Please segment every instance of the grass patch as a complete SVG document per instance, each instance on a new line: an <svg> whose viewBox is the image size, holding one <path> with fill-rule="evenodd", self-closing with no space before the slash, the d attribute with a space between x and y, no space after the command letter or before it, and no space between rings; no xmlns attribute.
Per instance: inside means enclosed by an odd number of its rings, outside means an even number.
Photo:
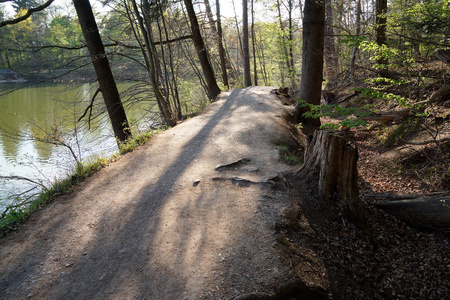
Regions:
<svg viewBox="0 0 450 300"><path fill-rule="evenodd" d="M156 134L164 130L162 129L158 129L156 130L148 131L137 133L139 134L134 134L132 138L126 141L119 144L119 154L122 155L129 152L133 151L137 146L142 145L143 145L149 140Z"/></svg>
<svg viewBox="0 0 450 300"><path fill-rule="evenodd" d="M84 164L78 163L75 169L75 174L67 178L56 181L50 188L44 189L36 196L30 200L18 198L11 204L6 209L0 216L0 237L10 231L15 229L18 225L26 220L36 211L50 202L58 196L66 193L70 191L72 187L79 183L113 161L117 160L118 156L115 155L107 158L98 157Z"/></svg>
<svg viewBox="0 0 450 300"><path fill-rule="evenodd" d="M291 165L298 166L302 164L303 162L303 158L300 154L300 151L296 149L289 149L291 148L286 145L283 144L277 145L280 155L284 160L287 163Z"/></svg>

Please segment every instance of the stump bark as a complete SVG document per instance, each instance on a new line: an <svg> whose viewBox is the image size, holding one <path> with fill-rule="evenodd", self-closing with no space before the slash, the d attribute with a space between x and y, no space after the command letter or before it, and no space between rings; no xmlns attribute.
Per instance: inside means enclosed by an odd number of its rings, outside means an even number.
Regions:
<svg viewBox="0 0 450 300"><path fill-rule="evenodd" d="M305 155L305 163L298 172L298 176L313 184L317 183L318 195L321 200L337 206L349 220L366 233L371 236L365 215L363 206L359 196L358 182L357 163L358 156L357 149L346 141L343 136L333 132L320 130L315 132L311 141L308 145Z"/></svg>

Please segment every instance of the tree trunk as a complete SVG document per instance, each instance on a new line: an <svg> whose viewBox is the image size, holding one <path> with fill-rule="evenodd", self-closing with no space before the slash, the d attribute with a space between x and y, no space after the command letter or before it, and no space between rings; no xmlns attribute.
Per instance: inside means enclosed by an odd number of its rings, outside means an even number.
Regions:
<svg viewBox="0 0 450 300"><path fill-rule="evenodd" d="M7 64L8 69L12 69L11 68L10 60L8 54L8 50L5 50L5 57Z"/></svg>
<svg viewBox="0 0 450 300"><path fill-rule="evenodd" d="M185 5L187 10L193 36L193 40L203 73L207 84L209 96L211 99L215 99L219 95L221 91L217 84L212 66L211 66L203 39L201 35L197 18L193 7L192 0L184 0Z"/></svg>
<svg viewBox="0 0 450 300"><path fill-rule="evenodd" d="M293 48L294 50L293 35L293 21L292 17L293 9L293 0L288 0L288 56L288 68L289 76L291 80L292 87L294 88L296 86L295 81L295 76L294 57Z"/></svg>
<svg viewBox="0 0 450 300"><path fill-rule="evenodd" d="M257 68L257 64L256 57L257 59L256 52L256 47L255 34L254 25L255 27L254 21L255 17L254 16L254 0L251 0L251 11L252 21L251 25L252 43L253 60L254 78L254 85L257 86L258 84Z"/></svg>
<svg viewBox="0 0 450 300"><path fill-rule="evenodd" d="M281 4L280 0L277 0L277 5L278 17L279 21L280 35L279 37L282 54L281 54L283 58L280 62L280 68L282 84L283 86L285 85L284 80L284 73L283 71L284 69L283 65L285 62L289 73L290 67L290 61L288 58L289 56L287 47L284 36L285 29L283 24L281 12Z"/></svg>
<svg viewBox="0 0 450 300"><path fill-rule="evenodd" d="M384 203L376 203L375 206L398 218L404 222L416 227L449 230L450 228L450 196L418 196L411 199L407 199L391 201Z"/></svg>
<svg viewBox="0 0 450 300"><path fill-rule="evenodd" d="M113 129L115 135L118 141L124 141L131 136L131 132L128 126L127 118L120 97L105 51L91 7L89 0L73 0L79 21L91 58L97 77L99 88L102 93Z"/></svg>
<svg viewBox="0 0 450 300"><path fill-rule="evenodd" d="M335 205L357 226L363 231L370 235L369 228L365 216L363 206L359 197L357 165L357 160L358 156L356 148L348 144L343 137L331 132L325 131L315 131L313 137L306 150L304 164L298 172L299 177L305 179L307 183L312 184L311 189L316 190L321 200ZM305 16L307 15L305 10Z"/></svg>
<svg viewBox="0 0 450 300"><path fill-rule="evenodd" d="M204 0L204 1L206 12L207 17L211 27L212 34L215 36L217 36L217 32L216 23L213 18L213 16L210 3L209 4L209 0Z"/></svg>
<svg viewBox="0 0 450 300"><path fill-rule="evenodd" d="M386 33L387 19L386 15L387 11L387 0L377 0L376 3L376 42L378 46L386 45L387 38L386 37ZM379 64L387 64L388 62L385 58L381 58L377 60L378 65Z"/></svg>
<svg viewBox="0 0 450 300"><path fill-rule="evenodd" d="M333 15L332 11L331 0L325 0L326 9L325 32L324 43L325 69L325 74L327 81L327 89L329 89L334 85L338 71L337 55L336 54L334 33L333 24Z"/></svg>
<svg viewBox="0 0 450 300"><path fill-rule="evenodd" d="M324 37L325 11L325 6L323 0L316 1L312 0L306 0L305 4L303 24L303 46L301 84L299 98L311 104L318 105L320 104L323 73L323 59ZM310 119L305 118L301 115L309 110L297 104L295 111L295 122L302 123L307 134L311 133L314 128L320 127L320 118Z"/></svg>
<svg viewBox="0 0 450 300"><path fill-rule="evenodd" d="M239 48L241 57L243 60L243 48L241 38L240 29L236 11L235 4L234 0L232 0L233 9L234 13L236 26L237 33L237 37L239 44ZM236 78L239 78L240 76L240 68L236 68ZM236 65L240 65L239 61L239 57L237 55L236 61L237 61Z"/></svg>
<svg viewBox="0 0 450 300"><path fill-rule="evenodd" d="M229 85L228 78L227 69L230 68L229 63L227 60L224 47L223 44L223 38L221 22L220 5L220 1L216 0L217 23L217 29L218 49L222 72L222 78L224 86L228 87Z"/></svg>
<svg viewBox="0 0 450 300"><path fill-rule="evenodd" d="M148 74L153 91L157 100L159 110L167 126L175 126L176 123L173 117L171 112L170 105L166 98L162 93L159 87L158 83L158 79L156 62L157 60L154 55L155 51L154 51L152 38L148 30L140 13L135 0L130 0L132 5L145 45L141 45L141 50L145 61ZM134 24L134 20L130 19L130 24ZM137 34L135 32L136 38L139 41Z"/></svg>
<svg viewBox="0 0 450 300"><path fill-rule="evenodd" d="M250 66L249 47L248 25L248 15L247 0L242 0L243 6L243 49L244 71L244 87L248 87L252 85L251 78Z"/></svg>
<svg viewBox="0 0 450 300"><path fill-rule="evenodd" d="M356 21L356 25L355 36L359 38L361 31L361 16L362 12L361 7L361 0L358 0L357 2ZM350 74L351 80L353 83L354 79L354 72L356 57L357 52L359 48L359 45L355 45L353 48L352 53L350 65Z"/></svg>

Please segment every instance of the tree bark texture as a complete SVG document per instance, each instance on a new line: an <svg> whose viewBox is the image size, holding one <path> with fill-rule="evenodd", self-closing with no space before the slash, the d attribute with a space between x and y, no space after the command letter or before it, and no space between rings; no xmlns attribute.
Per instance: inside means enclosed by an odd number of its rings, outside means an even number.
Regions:
<svg viewBox="0 0 450 300"><path fill-rule="evenodd" d="M361 17L362 13L361 4L361 0L357 0L356 18L356 22L355 37L359 37L361 33ZM356 57L359 48L356 44L353 48L351 57L350 66L350 74L351 80L353 83L354 79L354 73Z"/></svg>
<svg viewBox="0 0 450 300"><path fill-rule="evenodd" d="M306 0L305 3L303 25L303 43L302 66L301 82L299 98L311 104L318 105L320 104L323 73L323 60L324 38L325 16L325 6L323 0L313 1L315 0ZM307 131L311 131L308 127L316 128L320 127L320 119L309 119L301 117L308 109L297 104L295 112L295 119L297 123L302 123Z"/></svg>
<svg viewBox="0 0 450 300"><path fill-rule="evenodd" d="M406 223L413 226L423 228L439 229L448 231L450 228L450 196L425 196L412 199L397 200L384 203L378 203L374 205Z"/></svg>
<svg viewBox="0 0 450 300"><path fill-rule="evenodd" d="M79 21L91 58L97 77L99 88L102 93L113 129L116 138L120 141L124 141L131 136L126 115L120 97L105 51L91 7L89 0L73 0L73 3L76 10Z"/></svg>
<svg viewBox="0 0 450 300"><path fill-rule="evenodd" d="M334 84L336 80L338 71L338 64L337 60L338 56L336 54L335 42L333 24L333 14L332 9L331 0L325 0L326 9L325 32L324 43L325 65L325 73L327 81L327 89L331 88Z"/></svg>
<svg viewBox="0 0 450 300"><path fill-rule="evenodd" d="M193 40L203 73L207 84L209 96L212 99L216 98L220 93L221 91L217 84L214 73L213 69L209 60L206 48L203 39L201 35L197 18L193 7L192 0L184 0L190 23L193 36Z"/></svg>
<svg viewBox="0 0 450 300"><path fill-rule="evenodd" d="M370 233L365 216L363 206L359 197L357 165L357 160L358 156L356 148L347 143L343 137L335 133L320 130L315 132L311 141L308 145L305 155L305 160L304 164L298 172L299 177L305 179L307 182L317 186L319 198L323 201L337 206L353 223L363 231L370 235Z"/></svg>
<svg viewBox="0 0 450 300"><path fill-rule="evenodd" d="M130 0L131 4L135 13L135 16L144 41L144 44L140 47L145 61L148 74L153 91L157 100L158 107L160 111L161 115L165 122L168 127L175 126L176 122L172 114L169 101L162 93L159 86L158 81L158 74L157 60L153 53L156 53L155 48L154 50L155 45L153 42L147 26L145 26L149 24L145 22L138 8L137 4L135 0ZM136 35L136 39L139 40L137 37Z"/></svg>
<svg viewBox="0 0 450 300"><path fill-rule="evenodd" d="M227 60L225 50L223 44L223 37L221 21L220 6L220 1L216 0L217 23L217 28L218 50L219 54L222 73L222 78L224 86L229 86L228 76L227 69L230 68L229 64Z"/></svg>
<svg viewBox="0 0 450 300"><path fill-rule="evenodd" d="M248 21L248 9L247 0L242 0L243 6L243 49L244 71L244 87L248 87L252 85L251 79L250 64L249 48Z"/></svg>
<svg viewBox="0 0 450 300"><path fill-rule="evenodd" d="M285 41L285 37L283 35L285 31L285 27L282 20L281 7L281 1L277 0L277 7L279 23L280 33L279 37L280 43L280 45L284 62L280 61L280 73L283 87L285 85L284 78L284 69L282 66L283 63L286 63L287 68L289 73L290 67L290 60L287 58L289 57L287 45Z"/></svg>
<svg viewBox="0 0 450 300"><path fill-rule="evenodd" d="M386 18L387 8L387 0L376 0L376 42L378 46L386 45L387 40L386 36L387 16ZM380 59L376 62L379 64L387 64L387 60L385 59Z"/></svg>
<svg viewBox="0 0 450 300"><path fill-rule="evenodd" d="M254 85L257 86L258 84L257 68L257 64L256 57L257 59L256 50L255 31L254 26L255 28L255 24L254 7L254 0L251 0L251 11L252 21L251 25L252 43L253 63L254 81Z"/></svg>

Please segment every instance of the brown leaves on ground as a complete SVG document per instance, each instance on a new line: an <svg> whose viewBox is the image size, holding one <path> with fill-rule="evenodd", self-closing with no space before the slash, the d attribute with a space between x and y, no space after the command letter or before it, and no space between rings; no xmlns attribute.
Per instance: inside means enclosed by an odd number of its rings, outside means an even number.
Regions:
<svg viewBox="0 0 450 300"><path fill-rule="evenodd" d="M391 166L380 163L379 156L382 149L377 146L369 133L359 133L352 138L359 150L358 168L360 180L361 197L365 204L366 214L375 242L371 243L369 238L337 212L327 203L318 203L313 197L302 204L302 209L315 235L317 250L325 264L329 286L333 299L448 299L450 295L450 241L448 233L425 231L413 228L371 205L375 200L363 197L367 194L394 192L399 194L426 193L436 190L413 172L394 172Z"/></svg>
<svg viewBox="0 0 450 300"><path fill-rule="evenodd" d="M365 211L374 240L374 243L328 203L322 203L300 182L294 182L302 199L300 205L304 216L298 228L293 228L285 234L300 248L305 244L304 235L306 226L312 233L316 252L325 266L325 270L316 268L316 272L323 272L320 279L331 293L333 299L450 299L450 234L442 232L421 230L411 227L372 205L381 199L364 195L385 193L406 194L426 194L434 192L448 191L440 168L448 168L450 160L448 151L437 151L433 144L410 152L417 156L425 155L418 161L414 156L402 157L392 160L381 158L381 154L391 150L377 143L375 134L371 132L353 130L346 133L351 141L358 147L359 160L358 165L360 194L365 207ZM296 270L306 263L304 257L297 253ZM306 221L307 226L301 225ZM301 275L301 271L296 272Z"/></svg>

